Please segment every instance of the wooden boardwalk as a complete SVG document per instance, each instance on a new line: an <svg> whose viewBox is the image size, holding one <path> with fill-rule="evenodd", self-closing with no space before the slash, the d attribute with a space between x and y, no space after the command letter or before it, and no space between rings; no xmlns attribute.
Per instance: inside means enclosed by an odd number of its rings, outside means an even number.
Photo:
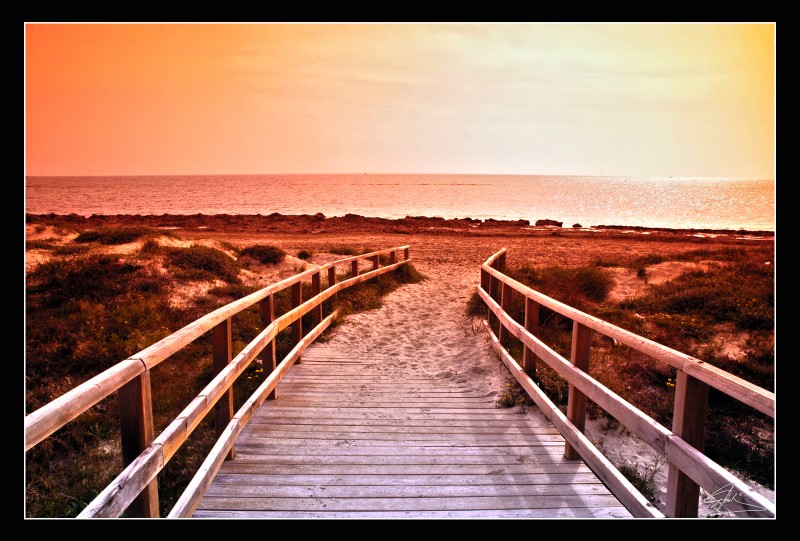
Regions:
<svg viewBox="0 0 800 541"><path fill-rule="evenodd" d="M553 426L496 406L493 400L462 389L459 384L432 378L393 376L381 358L349 359L332 357L324 344L315 344L305 352L302 364L293 366L278 387L278 400L265 402L238 437L235 458L224 463L193 515L206 518L358 518L631 517L629 513L581 460L564 460L564 440Z"/></svg>

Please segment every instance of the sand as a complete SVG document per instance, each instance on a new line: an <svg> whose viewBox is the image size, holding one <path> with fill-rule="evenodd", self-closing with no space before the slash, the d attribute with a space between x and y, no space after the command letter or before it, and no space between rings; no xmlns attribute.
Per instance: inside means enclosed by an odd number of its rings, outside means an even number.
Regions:
<svg viewBox="0 0 800 541"><path fill-rule="evenodd" d="M192 226L174 231L181 241L165 240L170 243L199 243L220 247L228 243L242 247L259 243L277 244L291 254L282 264L261 266L244 277L253 284L267 285L301 270L340 257L328 252L332 245L343 244L378 249L410 244L413 263L429 279L418 284L406 285L388 295L382 308L350 316L327 343L326 347L339 349L342 355L375 354L388 357L391 368L409 376L421 373L465 385L484 396L495 397L503 391L512 377L489 345L486 332L478 322L465 316L466 302L478 284L480 263L500 248L508 247L508 264L575 265L623 253L630 257L652 253L675 253L720 245L772 242L770 238L743 238L734 232L721 238L684 233L645 234L614 231L570 231L514 226L476 235L472 224L466 224L466 229L437 227L398 232L397 227L381 226L332 229L317 225L312 230L295 227L263 232L220 227L212 228ZM659 458L647 445L620 427L609 428L605 420L588 421L587 433L613 462L629 461L647 465L657 464ZM703 264L668 262L650 267L647 284L630 270L615 268L615 285L612 300L640 294L653 284L661 283L689 270L701 268ZM663 510L667 467L663 464L655 477L657 506ZM37 230L28 224L28 238L55 238L61 234L54 230ZM29 250L26 259L27 270L46 258L43 251ZM515 406L521 415L543 416L537 407ZM311 250L315 254L306 262L293 256L301 249ZM136 242L132 246L108 247L122 255L136 248ZM709 504L702 504L699 515L707 516L715 512ZM773 502L774 492L753 484ZM181 292L184 296L201 295L204 291L195 289ZM65 233L64 242L72 238Z"/></svg>

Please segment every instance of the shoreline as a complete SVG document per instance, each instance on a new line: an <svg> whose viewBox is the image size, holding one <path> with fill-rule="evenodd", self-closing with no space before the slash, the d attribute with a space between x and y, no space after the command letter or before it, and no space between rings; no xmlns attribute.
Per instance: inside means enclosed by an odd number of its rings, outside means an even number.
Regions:
<svg viewBox="0 0 800 541"><path fill-rule="evenodd" d="M529 220L509 220L462 218L447 219L442 217L408 216L401 218L369 217L355 214L327 217L323 214L287 214L273 213L268 215L256 214L95 214L88 216L76 214L40 214L26 213L26 224L40 224L51 225L55 222L65 225L85 226L89 227L123 225L138 225L173 229L202 228L208 231L232 229L242 231L255 230L270 231L278 228L283 231L288 227L302 228L296 233L311 233L345 232L356 230L402 234L443 232L449 234L459 233L472 235L491 234L537 235L546 234L574 235L585 233L629 234L656 235L752 237L767 239L775 238L775 231L763 230L695 228L669 228L621 225L566 226L549 219L538 220L532 225Z"/></svg>

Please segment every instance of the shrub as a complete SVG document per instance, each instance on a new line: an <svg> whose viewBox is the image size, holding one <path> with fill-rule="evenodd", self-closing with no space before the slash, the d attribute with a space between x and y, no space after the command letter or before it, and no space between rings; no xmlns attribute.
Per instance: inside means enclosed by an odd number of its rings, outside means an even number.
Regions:
<svg viewBox="0 0 800 541"><path fill-rule="evenodd" d="M144 226L119 226L117 227L107 227L94 230L84 231L75 238L73 242L82 243L96 242L107 245L114 245L130 243L142 237L149 236L159 236L164 234L161 230Z"/></svg>
<svg viewBox="0 0 800 541"><path fill-rule="evenodd" d="M312 255L312 253L308 250L302 249L304 250L300 250L297 254L297 257L300 259L305 260L309 259Z"/></svg>
<svg viewBox="0 0 800 541"><path fill-rule="evenodd" d="M286 254L283 250L278 247L270 245L255 245L243 249L240 253L240 257L248 257L257 261L263 264L274 264L283 261Z"/></svg>
<svg viewBox="0 0 800 541"><path fill-rule="evenodd" d="M336 245L329 248L328 252L333 254L347 256L352 256L359 255L365 252L362 252L356 248L348 245Z"/></svg>
<svg viewBox="0 0 800 541"><path fill-rule="evenodd" d="M174 269L176 278L195 280L212 280L218 278L230 283L238 282L238 268L235 261L218 249L197 245L186 248L171 248L166 251L166 264Z"/></svg>

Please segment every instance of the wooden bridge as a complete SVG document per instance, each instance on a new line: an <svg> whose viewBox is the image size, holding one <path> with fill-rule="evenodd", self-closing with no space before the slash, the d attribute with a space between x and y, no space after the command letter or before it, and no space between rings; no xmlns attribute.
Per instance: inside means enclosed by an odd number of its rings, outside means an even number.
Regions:
<svg viewBox="0 0 800 541"><path fill-rule="evenodd" d="M708 387L716 388L766 414L774 416L774 394L691 357L589 316L522 285L504 274L505 249L482 264L479 294L489 307L485 327L500 358L550 421L545 423L496 408L492 400L454 383L420 377L400 377L380 356L342 356L313 341L328 327L335 313L323 318L322 303L346 288L394 270L409 260L409 245L335 261L274 284L211 313L95 377L26 417L26 451L103 399L119 393L124 469L83 511L79 517L159 516L157 475L209 411L215 408L219 439L171 511L169 517L329 517L431 518L440 517L664 517L583 435L586 399L594 401L670 461L666 516L696 517L700 486L713 495L719 491L734 495L725 508L738 517L775 517L775 506L702 453ZM668 430L587 375L591 332L598 332L677 368L674 425ZM150 369L207 332L211 332L217 375L160 435L154 435L150 395ZM564 359L536 337L540 305L573 319L572 358ZM272 360L272 372L234 415L231 386L258 355ZM539 361L547 364L570 383L569 400L566 416L546 397L530 376ZM235 356L231 350L231 317L258 303L264 330ZM275 337L290 326L295 347L279 364L275 356ZM291 287L292 309L276 318L273 296ZM524 295L525 322L517 322L506 313L513 295ZM503 345L510 334L526 346L522 364L513 359ZM312 297L302 302L302 280L311 280ZM313 328L304 335L301 317L311 312ZM338 282L336 268L346 266L351 272ZM321 288L321 276L327 275L327 288Z"/></svg>

